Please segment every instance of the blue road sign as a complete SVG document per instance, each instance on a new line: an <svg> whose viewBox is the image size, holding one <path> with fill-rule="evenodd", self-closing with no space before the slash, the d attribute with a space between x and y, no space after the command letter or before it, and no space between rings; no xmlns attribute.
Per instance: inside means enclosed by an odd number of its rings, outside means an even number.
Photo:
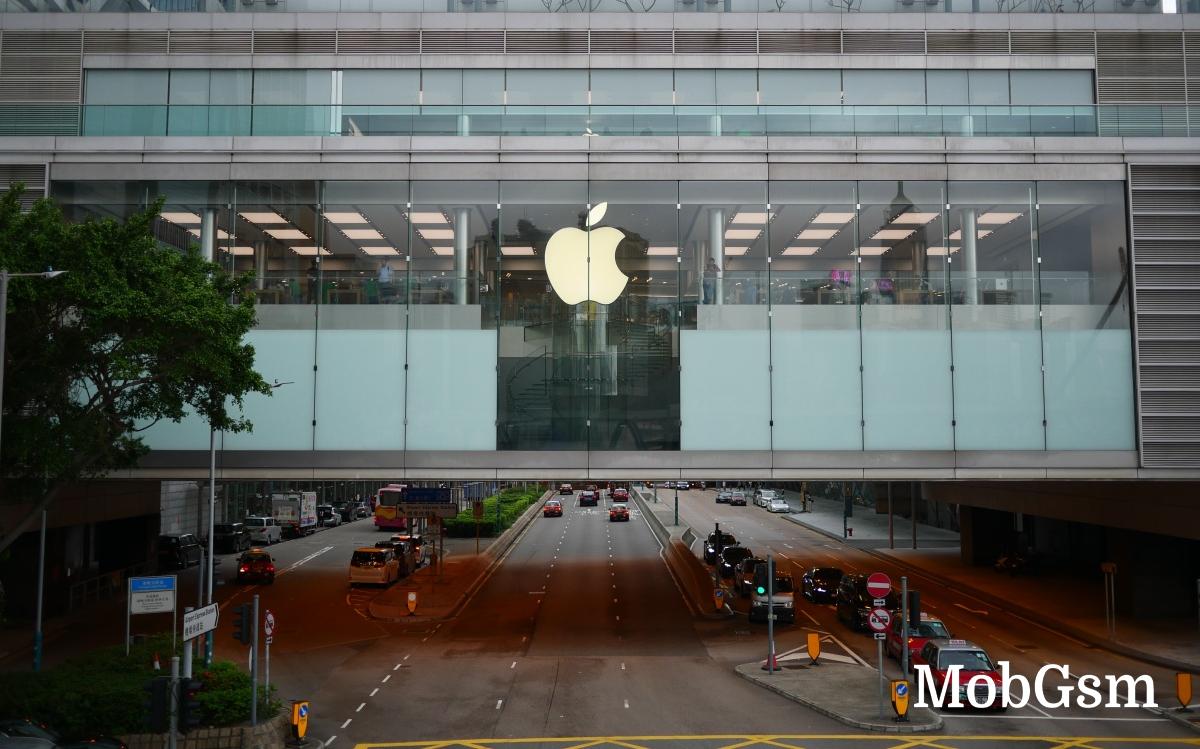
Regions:
<svg viewBox="0 0 1200 749"><path fill-rule="evenodd" d="M406 504L446 504L452 501L450 489L446 488L426 487L408 487L405 491L401 501Z"/></svg>
<svg viewBox="0 0 1200 749"><path fill-rule="evenodd" d="M899 696L905 696L908 692L908 686L903 683L896 685L896 691Z"/></svg>
<svg viewBox="0 0 1200 749"><path fill-rule="evenodd" d="M135 593L144 592L175 591L176 576L156 576L154 577L136 577L130 579L131 592Z"/></svg>
<svg viewBox="0 0 1200 749"><path fill-rule="evenodd" d="M307 717L308 713L308 705L305 704L300 706L299 711L301 717Z"/></svg>

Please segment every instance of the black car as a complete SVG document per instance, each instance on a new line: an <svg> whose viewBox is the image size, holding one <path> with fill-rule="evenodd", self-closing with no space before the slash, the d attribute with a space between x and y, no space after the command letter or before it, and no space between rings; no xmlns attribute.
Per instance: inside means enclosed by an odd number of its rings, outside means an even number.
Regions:
<svg viewBox="0 0 1200 749"><path fill-rule="evenodd" d="M866 590L867 575L861 574L843 575L839 583L835 601L837 617L852 630L866 630L870 613L875 607L873 598ZM898 595L892 590L884 600L883 608L893 613L899 609Z"/></svg>
<svg viewBox="0 0 1200 749"><path fill-rule="evenodd" d="M237 571L237 583L258 582L269 584L274 582L276 570L273 558L265 550L254 548L242 553L238 560Z"/></svg>
<svg viewBox="0 0 1200 749"><path fill-rule="evenodd" d="M710 533L706 541L703 554L704 562L708 564L715 564L719 556L720 552L724 547L737 545L737 539L731 534L723 532L719 534L715 531Z"/></svg>
<svg viewBox="0 0 1200 749"><path fill-rule="evenodd" d="M579 499L578 503L580 507L587 506L598 506L599 496L598 490L586 489L579 493Z"/></svg>
<svg viewBox="0 0 1200 749"><path fill-rule="evenodd" d="M751 556L742 560L734 579L734 589L742 596L749 596L754 587L755 571L759 565L766 564L766 560L761 558Z"/></svg>
<svg viewBox="0 0 1200 749"><path fill-rule="evenodd" d="M203 552L202 546L194 534L168 534L158 536L158 561L159 569L182 569L200 564Z"/></svg>
<svg viewBox="0 0 1200 749"><path fill-rule="evenodd" d="M248 549L251 545L250 534L243 523L216 523L214 527L214 533L213 538L215 551L219 553L236 553Z"/></svg>
<svg viewBox="0 0 1200 749"><path fill-rule="evenodd" d="M752 551L746 547L736 546L728 546L722 549L718 571L721 577L727 579L734 578L734 574L741 562L745 559L753 556Z"/></svg>
<svg viewBox="0 0 1200 749"><path fill-rule="evenodd" d="M815 603L830 602L835 600L839 584L844 574L840 568L813 568L804 572L802 579L802 594L809 600Z"/></svg>
<svg viewBox="0 0 1200 749"><path fill-rule="evenodd" d="M721 490L716 493L715 503L720 504L728 504L730 501L732 496L732 492L727 490Z"/></svg>
<svg viewBox="0 0 1200 749"><path fill-rule="evenodd" d="M354 505L350 503L343 503L345 504L335 505L333 509L340 516L343 523L348 523L355 519Z"/></svg>
<svg viewBox="0 0 1200 749"><path fill-rule="evenodd" d="M51 742L58 749L127 749L127 745L118 739L104 736L90 736L73 739L66 739L57 731L45 723L29 719L0 719L0 738L11 738L40 739Z"/></svg>

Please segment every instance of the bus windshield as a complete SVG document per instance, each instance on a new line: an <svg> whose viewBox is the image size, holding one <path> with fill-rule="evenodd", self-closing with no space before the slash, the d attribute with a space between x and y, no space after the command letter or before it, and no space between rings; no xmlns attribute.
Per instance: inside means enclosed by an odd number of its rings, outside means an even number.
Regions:
<svg viewBox="0 0 1200 749"><path fill-rule="evenodd" d="M387 486L381 488L378 492L378 506L394 507L401 501L405 487L401 486Z"/></svg>

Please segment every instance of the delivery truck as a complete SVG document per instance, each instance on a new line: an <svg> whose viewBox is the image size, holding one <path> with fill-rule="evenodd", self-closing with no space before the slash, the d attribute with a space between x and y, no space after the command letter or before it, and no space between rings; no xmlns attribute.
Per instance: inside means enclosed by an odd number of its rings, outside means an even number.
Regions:
<svg viewBox="0 0 1200 749"><path fill-rule="evenodd" d="M316 492L290 492L272 495L272 513L276 522L281 528L284 536L297 537L308 535L317 527L318 521Z"/></svg>

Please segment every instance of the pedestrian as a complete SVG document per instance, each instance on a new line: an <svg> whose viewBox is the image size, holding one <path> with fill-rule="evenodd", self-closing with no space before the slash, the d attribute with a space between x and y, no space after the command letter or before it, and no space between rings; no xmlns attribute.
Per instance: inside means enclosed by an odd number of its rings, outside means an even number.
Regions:
<svg viewBox="0 0 1200 749"><path fill-rule="evenodd" d="M389 260L383 259L378 270L377 278L379 289L379 299L381 303L387 303L393 300L394 296L394 291L392 285L392 270L388 261Z"/></svg>
<svg viewBox="0 0 1200 749"><path fill-rule="evenodd" d="M703 288L703 304L714 304L716 300L716 285L718 274L720 270L712 256L708 257L704 271Z"/></svg>
<svg viewBox="0 0 1200 749"><path fill-rule="evenodd" d="M318 295L318 289L320 270L316 256L310 261L310 265L307 270L307 304L313 304L317 303Z"/></svg>

